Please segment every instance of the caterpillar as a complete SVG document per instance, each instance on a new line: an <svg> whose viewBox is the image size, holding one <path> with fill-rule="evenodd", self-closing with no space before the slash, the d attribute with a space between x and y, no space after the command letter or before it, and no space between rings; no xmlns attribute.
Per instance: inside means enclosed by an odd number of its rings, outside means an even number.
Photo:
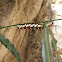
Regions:
<svg viewBox="0 0 62 62"><path fill-rule="evenodd" d="M25 24L23 25L17 25L18 29L24 29L29 28L27 29L33 28L40 29L44 26L40 24Z"/></svg>
<svg viewBox="0 0 62 62"><path fill-rule="evenodd" d="M24 29L28 28L28 29L32 28L39 29L43 28L44 23L43 25L43 23L41 24L34 23L30 24L29 22L29 24L17 25L18 29ZM46 26L52 27L53 23L51 22L46 24L48 25Z"/></svg>

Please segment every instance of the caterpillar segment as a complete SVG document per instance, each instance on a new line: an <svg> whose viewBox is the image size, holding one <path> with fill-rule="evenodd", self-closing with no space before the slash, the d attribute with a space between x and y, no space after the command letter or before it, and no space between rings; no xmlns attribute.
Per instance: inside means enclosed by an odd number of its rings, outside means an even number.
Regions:
<svg viewBox="0 0 62 62"><path fill-rule="evenodd" d="M26 28L30 29L31 28L40 29L44 26L40 24L25 24L23 25L17 25L18 29L26 29Z"/></svg>
<svg viewBox="0 0 62 62"><path fill-rule="evenodd" d="M29 24L17 25L18 29L31 29L29 28L35 29L39 29L43 28L44 24L44 23L39 24L35 23L31 23L33 24ZM46 24L48 27L52 27L54 25L52 24L54 23L50 22Z"/></svg>
<svg viewBox="0 0 62 62"><path fill-rule="evenodd" d="M26 24L26 28L30 29L31 24Z"/></svg>
<svg viewBox="0 0 62 62"><path fill-rule="evenodd" d="M53 22L49 22L47 25L47 26L52 27L53 26Z"/></svg>

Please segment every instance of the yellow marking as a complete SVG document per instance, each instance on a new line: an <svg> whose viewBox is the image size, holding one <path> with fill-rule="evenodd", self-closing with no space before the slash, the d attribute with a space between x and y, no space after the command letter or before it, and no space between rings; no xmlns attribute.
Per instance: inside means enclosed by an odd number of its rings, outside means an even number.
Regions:
<svg viewBox="0 0 62 62"><path fill-rule="evenodd" d="M18 29L22 28L22 25L18 25L16 26L20 28Z"/></svg>
<svg viewBox="0 0 62 62"><path fill-rule="evenodd" d="M34 27L37 27L37 25L34 25Z"/></svg>
<svg viewBox="0 0 62 62"><path fill-rule="evenodd" d="M25 25L22 25L22 27L25 27Z"/></svg>
<svg viewBox="0 0 62 62"><path fill-rule="evenodd" d="M41 27L41 25L38 25L38 27Z"/></svg>
<svg viewBox="0 0 62 62"><path fill-rule="evenodd" d="M28 23L26 26L27 27L29 27Z"/></svg>
<svg viewBox="0 0 62 62"><path fill-rule="evenodd" d="M45 25L49 26L52 25L52 22L50 22Z"/></svg>
<svg viewBox="0 0 62 62"><path fill-rule="evenodd" d="M33 27L33 25L29 26L32 27Z"/></svg>

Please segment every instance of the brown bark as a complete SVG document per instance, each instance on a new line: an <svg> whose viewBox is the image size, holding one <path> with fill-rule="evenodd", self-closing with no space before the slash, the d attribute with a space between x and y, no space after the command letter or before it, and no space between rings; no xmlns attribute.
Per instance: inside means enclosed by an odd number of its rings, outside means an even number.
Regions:
<svg viewBox="0 0 62 62"><path fill-rule="evenodd" d="M52 15L52 12L50 6L49 0L1 0L0 3L0 27L9 25L22 23L33 22L41 21L42 19L42 21L45 20L50 20ZM17 27L11 27L9 28L1 29L0 32L2 34L6 37L12 42L13 42L18 51L19 51L21 59L22 59L22 62L39 62L43 61L41 59L41 47L42 35L42 31L36 30L34 29L18 30ZM18 62L16 58L11 54L11 52L2 45L0 45L0 62Z"/></svg>

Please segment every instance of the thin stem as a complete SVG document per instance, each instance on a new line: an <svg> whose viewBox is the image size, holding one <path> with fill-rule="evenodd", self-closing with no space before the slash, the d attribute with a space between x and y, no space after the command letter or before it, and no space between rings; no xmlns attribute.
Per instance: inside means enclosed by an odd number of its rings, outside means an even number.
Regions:
<svg viewBox="0 0 62 62"><path fill-rule="evenodd" d="M0 29L10 27L20 25L29 24L36 23L34 22L32 22L30 23L19 24L13 25L2 27L0 27ZM46 21L35 22L38 23L46 23L59 20L62 20L62 19L58 19L54 20Z"/></svg>

